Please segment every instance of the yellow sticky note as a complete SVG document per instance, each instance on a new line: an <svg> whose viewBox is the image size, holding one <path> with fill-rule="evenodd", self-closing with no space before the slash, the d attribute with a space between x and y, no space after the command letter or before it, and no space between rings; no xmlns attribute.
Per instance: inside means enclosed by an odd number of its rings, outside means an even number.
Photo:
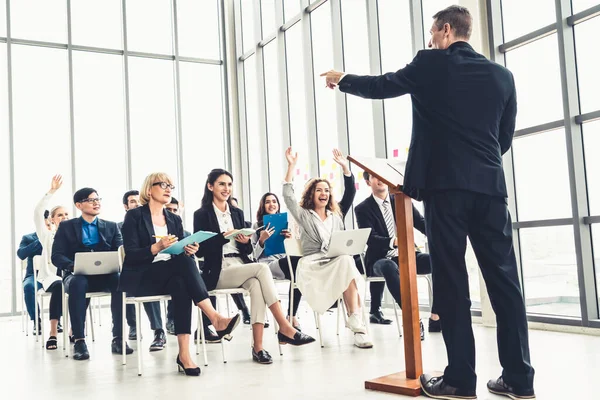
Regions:
<svg viewBox="0 0 600 400"><path fill-rule="evenodd" d="M332 163L332 170L336 170L337 166L337 163L333 162L335 163Z"/></svg>
<svg viewBox="0 0 600 400"><path fill-rule="evenodd" d="M322 159L320 162L320 164L321 166L325 166L326 164L326 160Z"/></svg>

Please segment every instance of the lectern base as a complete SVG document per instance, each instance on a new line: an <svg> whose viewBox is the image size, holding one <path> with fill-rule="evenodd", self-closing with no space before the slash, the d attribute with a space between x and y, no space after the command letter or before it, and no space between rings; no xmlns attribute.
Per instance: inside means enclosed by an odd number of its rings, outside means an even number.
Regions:
<svg viewBox="0 0 600 400"><path fill-rule="evenodd" d="M400 372L365 381L365 388L368 389L407 396L417 397L421 395L421 389L419 381L419 378L415 379L407 378L405 371ZM439 373L437 374L433 374L432 376L443 375Z"/></svg>

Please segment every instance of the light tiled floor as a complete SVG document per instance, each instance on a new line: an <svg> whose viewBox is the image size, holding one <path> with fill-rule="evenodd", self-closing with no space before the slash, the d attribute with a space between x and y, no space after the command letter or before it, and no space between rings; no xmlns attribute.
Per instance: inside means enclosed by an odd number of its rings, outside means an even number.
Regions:
<svg viewBox="0 0 600 400"><path fill-rule="evenodd" d="M323 317L325 346L322 350L318 344L297 348L284 345L284 356L278 356L273 328L268 328L265 346L275 358L272 366L255 365L250 358L250 329L246 326L239 327L228 347L228 364L222 363L220 345L209 345L209 367L202 366L201 377L186 377L176 372L176 339L170 335L167 350L150 354L147 349L151 335L144 316L145 338L143 343L144 375L138 378L135 354L128 357L128 366L121 366L121 358L110 353L109 310L103 311L103 326L96 326L96 342L87 339L92 359L80 362L64 357L61 350L51 352L42 349L33 336L26 337L22 332L19 318L0 318L0 330L4 339L0 348L2 398L16 397L28 399L68 399L75 398L98 399L225 399L391 399L399 396L364 390L364 380L403 370L403 343L394 326L371 326L375 348L364 351L353 346L351 333L345 329L336 337L335 313ZM536 391L539 399L600 399L595 388L600 375L600 337L531 330L530 334L532 358L536 373ZM503 399L486 392L485 383L501 374L496 352L495 330L474 324L477 347L478 399ZM446 354L441 334L430 334L423 343L423 363L426 370L443 370L446 363ZM301 320L307 333L316 335L312 316L301 309Z"/></svg>

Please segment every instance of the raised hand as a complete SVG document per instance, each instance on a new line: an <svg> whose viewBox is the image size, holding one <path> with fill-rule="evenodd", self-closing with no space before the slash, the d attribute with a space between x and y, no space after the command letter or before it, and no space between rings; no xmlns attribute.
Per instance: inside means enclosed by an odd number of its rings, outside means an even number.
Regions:
<svg viewBox="0 0 600 400"><path fill-rule="evenodd" d="M350 171L348 167L348 161L347 159L339 149L333 149L333 153L334 161L341 166L342 169L344 174L347 175L351 172Z"/></svg>
<svg viewBox="0 0 600 400"><path fill-rule="evenodd" d="M297 152L293 153L292 152L292 148L290 147L288 147L285 153L286 159L288 163L288 165L293 166L297 163L298 157L298 156Z"/></svg>
<svg viewBox="0 0 600 400"><path fill-rule="evenodd" d="M271 237L275 230L275 228L270 227L270 224L266 226L264 230L261 231L259 238L259 243L262 247L263 246L265 241L269 239Z"/></svg>
<svg viewBox="0 0 600 400"><path fill-rule="evenodd" d="M62 175L58 174L54 176L53 177L51 183L50 193L54 193L62 186L63 182L63 180Z"/></svg>

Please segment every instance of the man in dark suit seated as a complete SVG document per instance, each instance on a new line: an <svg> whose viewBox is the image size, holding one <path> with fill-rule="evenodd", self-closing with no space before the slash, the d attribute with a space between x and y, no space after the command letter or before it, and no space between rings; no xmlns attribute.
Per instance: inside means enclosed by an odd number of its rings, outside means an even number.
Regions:
<svg viewBox="0 0 600 400"><path fill-rule="evenodd" d="M42 245L39 240L37 234L34 232L23 236L17 251L17 256L22 260L27 259L27 264L26 271L23 282L23 292L26 308L34 327L33 330L33 335L41 334L41 320L38 313L39 330L36 331L35 314L35 307L40 307L37 303L35 294L42 286L39 282L36 288L35 283L33 267L33 258L37 255L42 255Z"/></svg>
<svg viewBox="0 0 600 400"><path fill-rule="evenodd" d="M474 51L468 43L472 29L472 16L466 7L451 6L433 15L429 45L433 50L420 50L411 63L396 72L377 76L358 76L336 71L325 72L326 86L332 89L339 85L340 91L370 99L384 99L410 94L413 108L413 125L410 149L404 176L403 190L408 196L424 202L426 227L428 237L437 310L443 323L443 336L447 350L448 364L442 377L420 376L422 390L431 397L450 399L476 399L475 348L470 309L469 286L465 255L468 236L476 255L497 320L498 355L503 369L500 378L487 382L488 391L517 399L535 399L533 384L534 370L530 362L527 319L512 240L512 224L506 201L507 192L501 156L510 148L514 134L517 108L515 83L511 72Z"/></svg>
<svg viewBox="0 0 600 400"><path fill-rule="evenodd" d="M127 354L134 352L121 337L122 329L122 292L118 291L119 273L100 275L73 275L75 253L81 252L116 251L123 243L121 234L115 222L107 221L98 218L101 207L101 201L95 189L89 188L79 189L72 198L76 206L82 213L81 217L61 222L55 236L52 251L52 262L62 274L65 291L69 294L68 303L72 329L75 342L73 358L77 360L84 360L89 358L89 354L85 340L84 327L87 307L86 292L111 292L111 308L113 327L113 338L111 346L113 354L122 354L122 346L125 345Z"/></svg>
<svg viewBox="0 0 600 400"><path fill-rule="evenodd" d="M154 339L150 346L150 351L158 351L163 350L166 343L166 339L164 331L162 328L162 320L160 306L160 302L149 302L143 303L144 308L149 320L151 328L154 332ZM129 340L137 340L136 320L135 307L133 304L127 304L126 309L126 320L129 327ZM123 196L122 201L126 212L141 206L139 198L139 190L129 190ZM117 225L120 231L122 228L123 222L119 222Z"/></svg>
<svg viewBox="0 0 600 400"><path fill-rule="evenodd" d="M384 276L389 290L397 304L401 307L400 283L395 218L394 197L389 195L388 186L365 171L363 176L367 184L371 189L372 195L355 207L355 214L359 228L371 228L371 233L367 242L368 248L365 256L365 260L368 276ZM383 316L379 309L384 287L383 283L371 282L371 323L378 323ZM417 274L423 275L432 273L429 255L421 252L415 247L416 254ZM415 228L425 235L425 222L423 217L413 205L413 223ZM429 322L429 332L440 332L441 328L439 318L433 305ZM424 340L424 328L421 322L421 340Z"/></svg>

